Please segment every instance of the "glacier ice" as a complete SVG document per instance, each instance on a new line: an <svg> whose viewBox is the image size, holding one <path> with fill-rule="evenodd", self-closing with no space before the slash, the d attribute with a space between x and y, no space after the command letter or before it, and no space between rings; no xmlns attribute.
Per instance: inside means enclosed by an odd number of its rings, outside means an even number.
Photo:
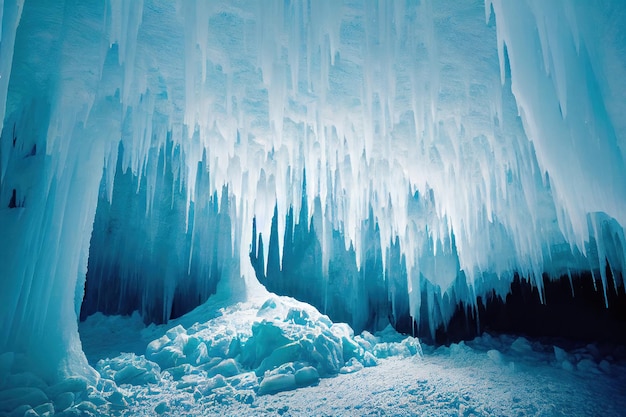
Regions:
<svg viewBox="0 0 626 417"><path fill-rule="evenodd" d="M222 290L240 298L259 290L257 278L270 288L288 289L359 328L378 327L404 320L444 325L459 301L472 305L478 296L494 290L504 296L515 273L531 278L541 293L542 277L591 270L607 294L607 259L617 287L626 261L624 232L626 199L624 102L626 8L620 1L597 5L567 2L477 0L431 2L229 1L42 2L26 0L1 2L0 75L0 229L5 243L0 251L0 352L23 352L47 379L69 374L91 375L80 346L76 322L85 293L89 308L124 314L137 307L151 320L168 320Z"/></svg>

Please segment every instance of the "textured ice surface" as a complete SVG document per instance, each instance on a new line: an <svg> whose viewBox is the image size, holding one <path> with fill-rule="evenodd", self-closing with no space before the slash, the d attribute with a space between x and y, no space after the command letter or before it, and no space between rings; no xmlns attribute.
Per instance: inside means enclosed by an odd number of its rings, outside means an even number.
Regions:
<svg viewBox="0 0 626 417"><path fill-rule="evenodd" d="M117 176L127 175L127 191L136 190L142 201L121 207L140 232L125 236L123 242L100 241L102 271L116 271L110 260L123 258L121 286L109 285L110 295L132 290L133 307L146 297L153 315L168 319L178 299L197 294L191 282L200 270L200 301L212 293L217 275L224 291L254 293L258 284L249 258L251 237L257 244L258 270L272 276L291 255L284 251L290 207L303 235L312 229L318 249L307 252L319 266L321 283L330 282L332 268L349 270L344 287L381 295L370 306L388 298L409 303L399 308L417 319L423 299L428 300L426 321L446 322L456 301L474 302L475 296L493 290L504 295L513 272L531 276L540 287L542 274L592 269L607 291L606 259L615 272L625 268L626 185L624 103L624 3L473 1L418 2L180 1L151 0L127 2L110 0L103 3L2 1L0 52L0 228L5 243L0 251L0 318L0 351L25 353L42 375L51 380L70 374L90 375L78 339L76 319L83 297L91 235L98 205L99 183L113 206ZM217 228L203 229L217 208L225 232L209 252L198 245ZM360 310L365 292L351 292L347 314L382 325L388 314L373 318Z"/></svg>

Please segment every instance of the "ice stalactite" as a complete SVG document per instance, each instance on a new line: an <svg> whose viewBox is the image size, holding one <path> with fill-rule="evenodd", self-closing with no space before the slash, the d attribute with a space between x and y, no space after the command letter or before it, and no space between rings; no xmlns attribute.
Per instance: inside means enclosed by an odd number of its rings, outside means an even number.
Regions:
<svg viewBox="0 0 626 417"><path fill-rule="evenodd" d="M104 181L101 188L91 241L86 291L81 313L82 318L99 311L109 314L129 314L138 309L146 323L161 323L180 316L215 294L219 283L231 292L233 301L246 297L239 271L239 257L232 251L238 247L231 234L236 204L226 185L220 192L209 193L209 173L205 170L206 158L198 164L195 193L186 221L186 184L182 183L180 150L169 141L164 148L149 157L151 163L154 157L158 162L149 164L148 175L156 179L151 185L144 176L141 181L129 171L124 172L121 166L125 151L120 149L111 199L107 196Z"/></svg>

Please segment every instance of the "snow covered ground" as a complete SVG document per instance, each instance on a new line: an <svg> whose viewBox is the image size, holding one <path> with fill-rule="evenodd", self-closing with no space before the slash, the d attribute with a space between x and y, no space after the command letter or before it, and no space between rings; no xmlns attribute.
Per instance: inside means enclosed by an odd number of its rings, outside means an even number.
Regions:
<svg viewBox="0 0 626 417"><path fill-rule="evenodd" d="M155 383L133 385L119 384L124 406L110 411L120 415L241 415L323 416L349 415L507 416L626 416L626 351L624 347L575 346L559 343L566 349L507 335L493 337L486 334L470 342L436 348L423 345L415 351L397 349L403 337L389 331L377 337L379 342L394 340L396 349L371 346L377 366L361 367L366 348L358 360L347 361L354 367L342 367L338 375L314 380L312 386L300 387L286 385L285 391L262 396L263 379L243 369L222 371L224 379L209 372L172 368L155 375ZM187 334L200 316L212 318L195 328L213 331L212 337L225 335L234 330L241 335L252 336L252 322L294 323L293 312L310 314L313 320L327 320L309 306L284 297L272 297L266 302L256 301L224 308L217 303L205 305L170 325L143 327L138 315L131 318L92 316L81 327L83 346L90 360L102 374L105 368L111 369L111 360L97 361L124 350L142 355L147 344L164 333L166 328L179 329L169 333ZM284 334L306 338L304 329L282 328ZM366 336L347 339L374 342L373 338ZM128 364L132 359L132 354L116 358ZM244 361L240 353L233 363L239 368ZM157 345L153 341L148 348L148 358ZM290 362L283 358L277 361L279 367ZM266 340L260 341L257 348L271 344ZM291 313L290 321L278 320ZM320 373L324 372L323 365L316 364ZM310 326L314 334L320 330Z"/></svg>
<svg viewBox="0 0 626 417"><path fill-rule="evenodd" d="M514 371L493 363L484 352L465 347L454 354L447 348L433 355L427 354L423 360L407 358L391 358L382 360L376 368L367 368L357 373L321 380L319 386L257 398L252 407L234 403L226 405L218 404L206 409L208 415L241 415L346 416L618 416L626 415L626 404L624 378L589 375L572 375L564 371L555 369L546 363L519 367Z"/></svg>
<svg viewBox="0 0 626 417"><path fill-rule="evenodd" d="M390 328L375 335L366 333L355 335L347 325L333 322L312 307L291 298L266 294L256 300L233 304L215 297L189 314L166 325L144 327L139 316L121 317L90 316L80 327L83 348L91 364L101 374L95 383L74 376L51 387L22 369L18 357L0 357L0 416L157 416L279 416L580 416L626 416L626 348L591 345L579 347L558 342L561 347L505 335L494 337L486 334L472 341L437 348L421 345L417 339L398 334Z"/></svg>

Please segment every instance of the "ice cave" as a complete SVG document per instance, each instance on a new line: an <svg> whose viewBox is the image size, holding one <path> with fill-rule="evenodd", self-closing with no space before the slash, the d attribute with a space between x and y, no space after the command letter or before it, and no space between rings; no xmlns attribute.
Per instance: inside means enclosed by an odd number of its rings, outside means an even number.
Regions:
<svg viewBox="0 0 626 417"><path fill-rule="evenodd" d="M626 416L626 1L613 0L0 0L0 416L555 416Z"/></svg>

